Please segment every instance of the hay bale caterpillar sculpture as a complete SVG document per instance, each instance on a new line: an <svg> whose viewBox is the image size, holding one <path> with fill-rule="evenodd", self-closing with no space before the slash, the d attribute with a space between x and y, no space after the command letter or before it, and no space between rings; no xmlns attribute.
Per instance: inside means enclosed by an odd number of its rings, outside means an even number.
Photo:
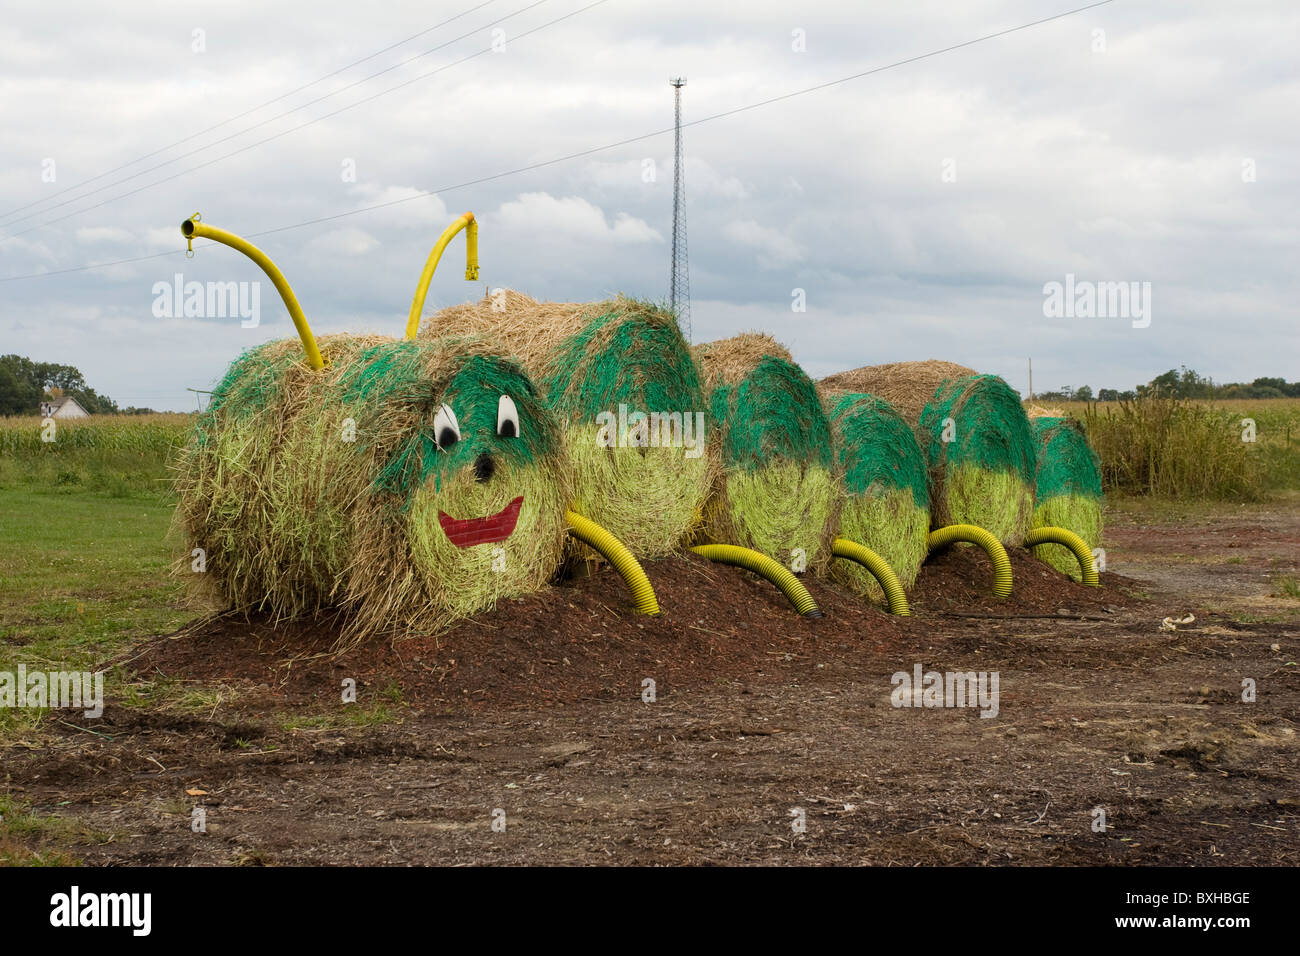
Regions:
<svg viewBox="0 0 1300 956"><path fill-rule="evenodd" d="M970 369L947 362L931 361L871 366L829 376L819 383L824 393L849 392L869 393L890 402L914 428L928 467L932 527L970 524L986 530L1006 546L1020 546L1033 523L1035 446L1019 395L997 376L979 374Z"/></svg>
<svg viewBox="0 0 1300 956"><path fill-rule="evenodd" d="M198 223L195 217L182 227L187 238L208 237L241 250L259 263L280 290L302 339L271 342L242 355L225 374L178 465L176 522L186 546L180 567L188 572L191 549L204 549L206 572L187 576L237 609L285 619L337 607L347 613L341 647L396 628L431 630L493 605L498 599L541 588L555 571L564 545L571 478L560 426L521 367L496 346L481 338L431 338L408 342L379 336L333 335L316 340L283 276L263 253L232 234Z"/></svg>

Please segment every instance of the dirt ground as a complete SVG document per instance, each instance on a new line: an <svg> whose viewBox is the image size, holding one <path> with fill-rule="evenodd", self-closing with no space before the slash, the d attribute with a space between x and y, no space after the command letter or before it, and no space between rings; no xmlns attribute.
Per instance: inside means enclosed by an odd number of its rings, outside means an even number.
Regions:
<svg viewBox="0 0 1300 956"><path fill-rule="evenodd" d="M1278 575L1295 575L1300 557L1300 513L1257 506L1174 522L1111 514L1102 589L1084 588L1020 551L1014 555L1015 593L1006 602L990 598L988 561L974 548L956 548L925 566L909 618L892 617L817 580L807 582L827 616L800 619L772 586L739 570L686 557L647 565L666 613L653 619L631 614L620 579L606 569L468 621L440 638L412 637L336 659L327 653L335 631L328 619L287 628L224 618L147 643L126 664L145 703L111 704L100 721L46 722L40 743L6 749L0 782L40 814L57 814L103 837L71 851L88 864L1240 864L1295 865L1300 861L1300 674L1300 601L1272 594ZM997 717L982 718L978 709L893 707L891 674L928 670L998 672L1000 695ZM148 706L150 688L190 680L211 707L200 713ZM1195 622L1162 631L1161 620L1191 613ZM190 827L196 806L206 814L206 833ZM357 703L341 701L347 679L356 681ZM1245 679L1255 682L1255 701L1242 701Z"/></svg>

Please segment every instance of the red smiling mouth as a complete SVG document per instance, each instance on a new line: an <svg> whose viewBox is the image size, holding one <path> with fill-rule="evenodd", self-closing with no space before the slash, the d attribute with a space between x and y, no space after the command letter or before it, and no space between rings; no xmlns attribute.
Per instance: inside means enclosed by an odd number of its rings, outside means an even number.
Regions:
<svg viewBox="0 0 1300 956"><path fill-rule="evenodd" d="M509 538L515 529L524 497L518 496L499 513L481 518L455 519L440 510L438 514L439 522L448 539L457 547L464 548L482 544L498 542Z"/></svg>

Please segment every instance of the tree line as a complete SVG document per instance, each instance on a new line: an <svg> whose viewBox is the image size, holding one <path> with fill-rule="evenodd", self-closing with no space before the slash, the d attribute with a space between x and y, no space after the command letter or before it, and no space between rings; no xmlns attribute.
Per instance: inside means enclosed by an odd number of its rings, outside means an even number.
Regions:
<svg viewBox="0 0 1300 956"><path fill-rule="evenodd" d="M73 366L54 363L37 362L15 354L0 355L0 415L38 415L40 403L55 395L70 396L90 414L149 414L153 409L131 407L121 408L108 396L100 395L87 385L81 372Z"/></svg>
<svg viewBox="0 0 1300 956"><path fill-rule="evenodd" d="M1076 387L1064 386L1056 390L1038 393L1033 396L1036 401L1110 401L1133 400L1140 397L1169 397L1185 399L1244 399L1300 397L1300 382L1288 382L1282 377L1259 377L1248 383L1219 383L1184 366L1179 369L1170 369L1145 384L1126 390L1103 388L1096 392L1088 385Z"/></svg>

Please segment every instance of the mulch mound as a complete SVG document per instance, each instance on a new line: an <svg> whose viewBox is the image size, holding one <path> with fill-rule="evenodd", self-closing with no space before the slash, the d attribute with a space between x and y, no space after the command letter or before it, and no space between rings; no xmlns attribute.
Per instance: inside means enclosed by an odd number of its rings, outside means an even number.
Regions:
<svg viewBox="0 0 1300 956"><path fill-rule="evenodd" d="M926 639L939 619L951 614L997 617L1087 615L1134 603L1117 576L1103 575L1103 588L1085 588L1017 548L1011 551L1016 590L1002 601L989 595L991 572L986 555L977 548L953 547L925 565L911 595L914 617L896 618L819 577L803 579L826 616L818 620L799 616L774 586L752 574L685 553L644 564L664 611L656 618L633 614L622 580L608 567L521 598L506 601L437 635L374 640L341 656L330 653L343 622L332 616L273 626L267 621L230 614L206 620L146 644L125 664L137 677L243 683L259 692L248 695L269 713L316 704L335 710L345 677L357 680L359 702L374 701L395 687L403 703L420 710L450 713L464 710L561 706L591 699L639 698L644 677L654 679L659 696L690 685L729 683L744 693L751 683L807 679L809 661L830 668L880 657Z"/></svg>

